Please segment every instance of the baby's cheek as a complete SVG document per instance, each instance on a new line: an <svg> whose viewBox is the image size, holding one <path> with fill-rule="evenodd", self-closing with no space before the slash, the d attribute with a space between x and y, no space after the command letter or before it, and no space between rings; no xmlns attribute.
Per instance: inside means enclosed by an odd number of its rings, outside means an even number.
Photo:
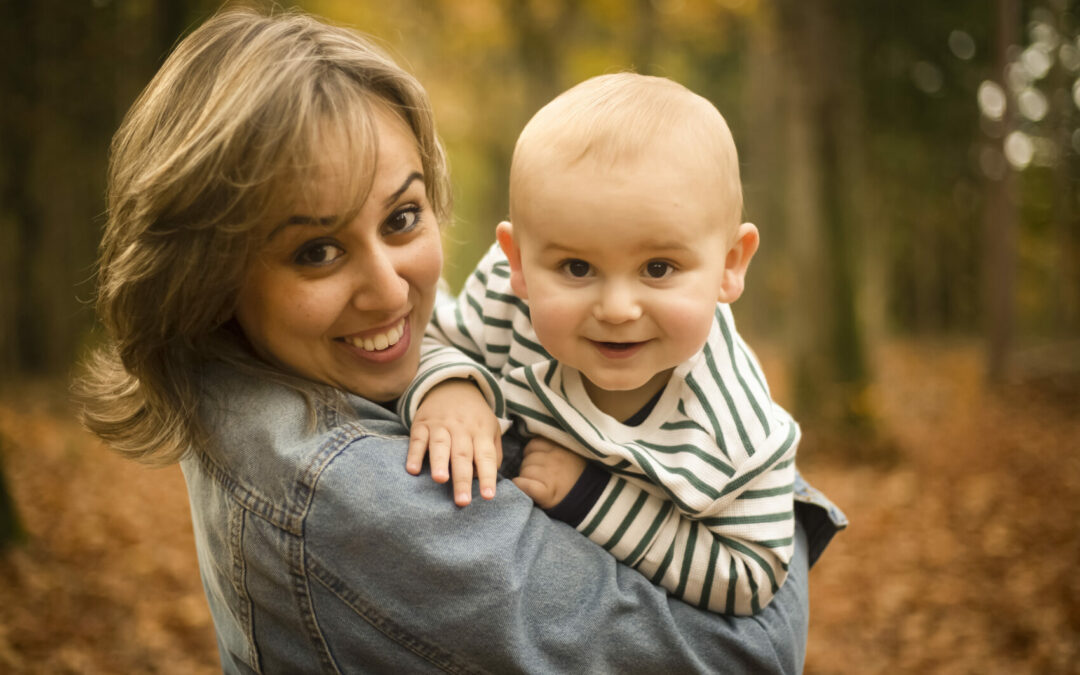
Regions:
<svg viewBox="0 0 1080 675"><path fill-rule="evenodd" d="M559 303L548 300L530 300L530 317L533 329L542 345L556 360L563 360L567 357L564 351L564 345L573 340L576 330L575 324L568 311L560 311Z"/></svg>
<svg viewBox="0 0 1080 675"><path fill-rule="evenodd" d="M715 303L700 300L676 299L661 305L661 311L660 322L664 325L668 334L672 336L689 352L688 357L698 350L705 344L712 326L715 308Z"/></svg>

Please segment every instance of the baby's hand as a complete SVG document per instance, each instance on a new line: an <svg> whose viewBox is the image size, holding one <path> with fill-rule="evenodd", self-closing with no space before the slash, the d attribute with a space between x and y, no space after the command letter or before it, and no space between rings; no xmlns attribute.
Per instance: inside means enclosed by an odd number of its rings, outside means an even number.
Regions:
<svg viewBox="0 0 1080 675"><path fill-rule="evenodd" d="M460 507L471 503L473 471L475 465L481 496L489 500L494 497L498 468L502 461L501 430L498 420L483 395L475 385L466 380L456 379L441 383L433 388L425 395L414 416L405 468L410 474L419 475L426 451L431 467L431 475L436 482L444 483L452 476L455 503Z"/></svg>
<svg viewBox="0 0 1080 675"><path fill-rule="evenodd" d="M519 476L513 479L514 483L539 506L544 509L549 509L559 504L567 495L576 483L586 468L586 460L561 446L542 438L533 438L525 447Z"/></svg>

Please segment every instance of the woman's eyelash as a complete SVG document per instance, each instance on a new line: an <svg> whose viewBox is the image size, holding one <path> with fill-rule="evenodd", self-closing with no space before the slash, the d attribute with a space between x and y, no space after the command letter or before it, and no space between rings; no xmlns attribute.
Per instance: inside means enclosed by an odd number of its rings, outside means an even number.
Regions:
<svg viewBox="0 0 1080 675"><path fill-rule="evenodd" d="M391 229L392 234L404 233L413 230L419 223L423 214L423 208L418 205L408 205L394 212L387 220L385 226ZM412 217L404 226L395 226L395 222L400 220L403 217Z"/></svg>
<svg viewBox="0 0 1080 675"><path fill-rule="evenodd" d="M317 240L304 245L294 254L294 262L301 265L312 266L320 266L328 264L332 262L344 254L344 251L336 242L328 240Z"/></svg>

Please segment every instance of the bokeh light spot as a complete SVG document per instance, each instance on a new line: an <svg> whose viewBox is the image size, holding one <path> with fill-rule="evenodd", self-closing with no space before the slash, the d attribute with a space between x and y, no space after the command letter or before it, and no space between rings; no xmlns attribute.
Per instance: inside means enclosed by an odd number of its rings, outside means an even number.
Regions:
<svg viewBox="0 0 1080 675"><path fill-rule="evenodd" d="M1017 106L1021 114L1026 118L1032 121L1040 121L1046 116L1049 107L1048 102L1044 94L1037 89L1032 88L1028 88L1019 93L1017 100Z"/></svg>
<svg viewBox="0 0 1080 675"><path fill-rule="evenodd" d="M994 120L999 120L1003 118L1006 107L1006 98L1002 87L995 82L988 80L984 80L979 86L977 94L977 99L980 110L983 115L989 119ZM1074 99L1076 95L1076 90L1074 87Z"/></svg>
<svg viewBox="0 0 1080 675"><path fill-rule="evenodd" d="M971 59L975 56L976 50L976 45L972 36L964 30L952 30L948 38L948 45L953 54L958 58L966 61Z"/></svg>
<svg viewBox="0 0 1080 675"><path fill-rule="evenodd" d="M1023 132L1019 131L1014 131L1007 136L1004 145L1004 154L1010 164L1016 169L1021 170L1030 165L1034 155L1034 145L1031 138Z"/></svg>
<svg viewBox="0 0 1080 675"><path fill-rule="evenodd" d="M919 61L913 66L911 74L912 79L917 88L928 94L935 94L941 90L944 82L944 78L941 69L931 63L924 61Z"/></svg>
<svg viewBox="0 0 1080 675"><path fill-rule="evenodd" d="M1021 54L1020 61L1023 67L1033 80L1037 80L1046 76L1052 64L1051 58L1045 50L1039 45L1033 45L1025 49Z"/></svg>

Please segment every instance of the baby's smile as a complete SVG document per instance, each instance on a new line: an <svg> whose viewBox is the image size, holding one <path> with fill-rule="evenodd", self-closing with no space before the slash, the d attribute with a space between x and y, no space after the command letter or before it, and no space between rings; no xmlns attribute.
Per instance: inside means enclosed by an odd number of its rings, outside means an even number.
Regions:
<svg viewBox="0 0 1080 675"><path fill-rule="evenodd" d="M590 341L602 355L611 358L626 358L631 356L636 353L639 349L645 345L647 341L625 342L613 342L590 340Z"/></svg>

